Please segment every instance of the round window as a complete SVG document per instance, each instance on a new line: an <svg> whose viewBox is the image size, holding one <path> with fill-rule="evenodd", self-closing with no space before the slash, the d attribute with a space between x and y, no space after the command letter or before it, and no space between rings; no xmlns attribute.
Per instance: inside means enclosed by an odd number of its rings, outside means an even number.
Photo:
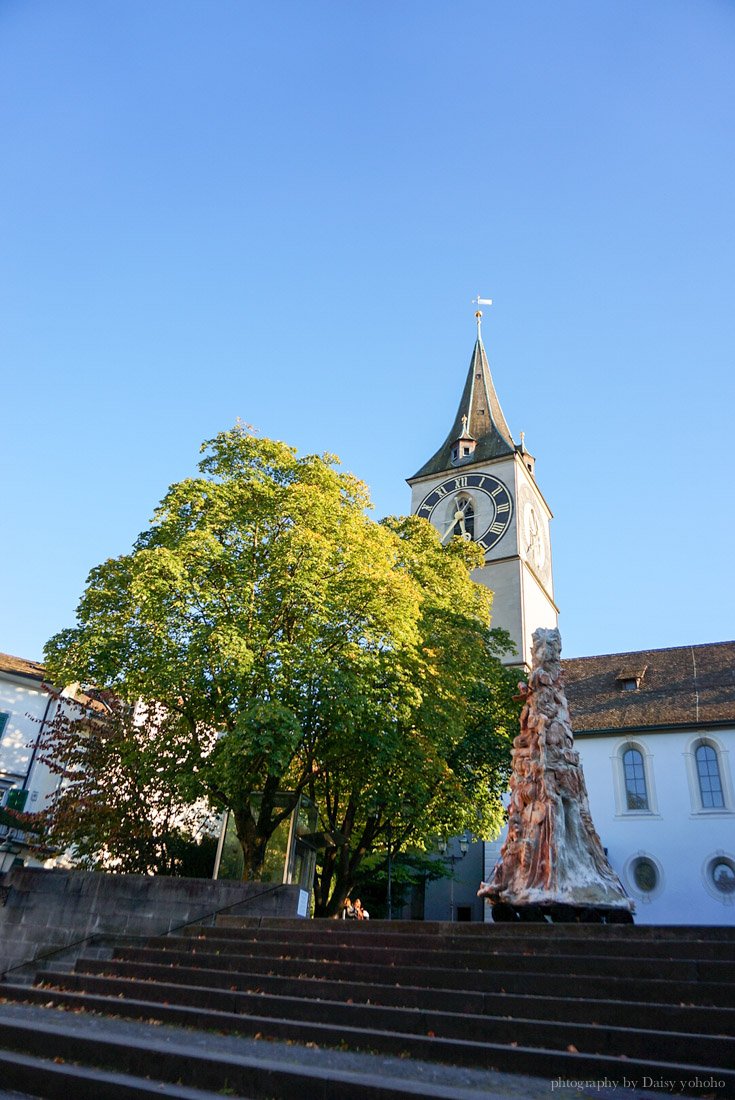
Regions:
<svg viewBox="0 0 735 1100"><path fill-rule="evenodd" d="M653 861L645 857L642 857L635 860L632 869L632 877L637 888L644 893L649 893L656 889L658 882L658 871Z"/></svg>
<svg viewBox="0 0 735 1100"><path fill-rule="evenodd" d="M710 864L710 878L717 891L723 894L731 894L735 893L735 865L732 860L724 857L718 857Z"/></svg>

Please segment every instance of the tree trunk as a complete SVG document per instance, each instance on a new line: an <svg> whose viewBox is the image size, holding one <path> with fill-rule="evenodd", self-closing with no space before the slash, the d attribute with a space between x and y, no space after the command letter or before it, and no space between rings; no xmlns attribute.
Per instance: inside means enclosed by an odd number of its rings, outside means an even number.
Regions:
<svg viewBox="0 0 735 1100"><path fill-rule="evenodd" d="M261 874L266 852L267 842L270 836L262 836L258 829L258 825L252 815L248 804L244 810L233 811L237 836L243 855L243 880L257 880Z"/></svg>
<svg viewBox="0 0 735 1100"><path fill-rule="evenodd" d="M275 801L278 790L278 778L268 777L262 791L258 792L260 803L256 818L253 814L250 797L257 792L250 792L242 804L233 810L237 836L243 853L243 880L257 881L261 875L265 859L268 841L282 821L292 813L299 797L298 792L292 792L286 804L276 808Z"/></svg>

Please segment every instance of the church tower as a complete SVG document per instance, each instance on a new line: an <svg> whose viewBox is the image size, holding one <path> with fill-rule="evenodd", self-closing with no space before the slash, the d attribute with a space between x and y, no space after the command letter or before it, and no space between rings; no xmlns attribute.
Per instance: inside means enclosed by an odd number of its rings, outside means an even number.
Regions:
<svg viewBox="0 0 735 1100"><path fill-rule="evenodd" d="M535 461L523 443L515 444L497 398L481 334L481 314L478 310L476 340L462 396L452 427L440 449L407 481L412 490L411 511L432 521L444 542L455 536L476 541L485 551L485 565L473 571L473 578L494 591L492 625L507 630L516 646L517 656L508 656L504 663L531 666L531 634L539 627L556 627L558 614L553 595L549 522L553 516L533 476Z"/></svg>

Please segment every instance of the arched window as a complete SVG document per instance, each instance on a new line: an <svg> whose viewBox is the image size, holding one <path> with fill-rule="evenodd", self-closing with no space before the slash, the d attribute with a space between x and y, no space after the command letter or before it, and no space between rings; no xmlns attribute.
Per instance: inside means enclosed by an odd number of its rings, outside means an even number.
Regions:
<svg viewBox="0 0 735 1100"><path fill-rule="evenodd" d="M627 747L622 755L627 810L649 810L649 801L643 756L639 750L633 747Z"/></svg>
<svg viewBox="0 0 735 1100"><path fill-rule="evenodd" d="M724 795L717 752L710 744L702 743L697 748L695 754L696 768L702 807L706 809L725 808Z"/></svg>

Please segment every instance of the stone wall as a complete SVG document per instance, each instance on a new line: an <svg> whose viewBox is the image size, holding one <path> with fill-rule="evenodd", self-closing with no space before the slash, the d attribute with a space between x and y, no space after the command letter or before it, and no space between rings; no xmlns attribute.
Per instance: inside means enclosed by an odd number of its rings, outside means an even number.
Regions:
<svg viewBox="0 0 735 1100"><path fill-rule="evenodd" d="M188 923L208 920L213 912L225 909L229 915L294 917L306 914L307 894L297 886L251 882L237 882L19 868L0 876L0 974L55 949L72 947L63 957L67 961L90 945L77 942L93 935L97 944L111 935L151 936L164 934ZM10 973L7 980L13 980L20 975Z"/></svg>

